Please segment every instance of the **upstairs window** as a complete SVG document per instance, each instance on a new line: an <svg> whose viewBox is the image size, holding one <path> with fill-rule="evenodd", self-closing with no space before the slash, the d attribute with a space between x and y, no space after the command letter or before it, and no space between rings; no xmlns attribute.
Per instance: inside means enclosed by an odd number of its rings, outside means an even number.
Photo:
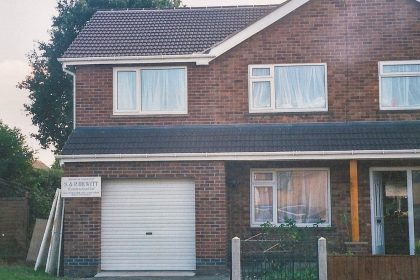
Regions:
<svg viewBox="0 0 420 280"><path fill-rule="evenodd" d="M249 109L251 113L272 112L294 112L317 111L328 111L327 98L327 75L326 64L289 64L267 65L249 65Z"/></svg>
<svg viewBox="0 0 420 280"><path fill-rule="evenodd" d="M187 114L187 90L186 67L178 67L152 68L114 68L114 114L120 115L131 114Z"/></svg>
<svg viewBox="0 0 420 280"><path fill-rule="evenodd" d="M420 109L420 61L401 61L399 62L379 62L380 94L380 110L397 110L416 109Z"/></svg>

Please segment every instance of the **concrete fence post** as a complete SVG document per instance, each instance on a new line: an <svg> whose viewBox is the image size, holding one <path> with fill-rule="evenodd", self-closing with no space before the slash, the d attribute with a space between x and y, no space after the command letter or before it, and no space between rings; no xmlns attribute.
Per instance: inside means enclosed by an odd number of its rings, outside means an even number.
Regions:
<svg viewBox="0 0 420 280"><path fill-rule="evenodd" d="M327 270L327 258L326 239L322 237L318 239L318 256L319 276L319 280L327 280L328 271Z"/></svg>
<svg viewBox="0 0 420 280"><path fill-rule="evenodd" d="M240 256L240 238L236 237L235 236L232 240L232 280L239 280L241 279L241 275Z"/></svg>

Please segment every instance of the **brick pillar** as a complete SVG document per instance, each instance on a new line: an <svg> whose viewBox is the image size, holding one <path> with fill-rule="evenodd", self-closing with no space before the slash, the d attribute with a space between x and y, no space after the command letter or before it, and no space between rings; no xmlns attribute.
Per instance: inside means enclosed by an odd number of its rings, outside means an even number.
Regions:
<svg viewBox="0 0 420 280"><path fill-rule="evenodd" d="M65 198L64 228L64 275L72 277L93 277L99 270L100 261L101 215L101 198Z"/></svg>

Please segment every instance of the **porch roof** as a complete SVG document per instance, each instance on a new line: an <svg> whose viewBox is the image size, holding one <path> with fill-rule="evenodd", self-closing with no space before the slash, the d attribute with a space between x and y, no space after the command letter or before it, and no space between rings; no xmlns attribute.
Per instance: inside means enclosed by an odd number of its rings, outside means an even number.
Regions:
<svg viewBox="0 0 420 280"><path fill-rule="evenodd" d="M278 152L360 151L369 150L413 150L420 149L420 121L405 121L391 122L350 122L287 124L246 124L224 125L190 125L168 126L129 126L107 127L77 127L70 136L62 151L61 155L94 155L117 154L123 155L138 154L229 153Z"/></svg>

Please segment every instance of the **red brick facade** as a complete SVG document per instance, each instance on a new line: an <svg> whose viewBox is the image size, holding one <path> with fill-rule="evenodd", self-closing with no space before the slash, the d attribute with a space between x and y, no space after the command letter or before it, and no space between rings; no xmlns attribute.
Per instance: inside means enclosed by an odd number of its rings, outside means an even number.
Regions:
<svg viewBox="0 0 420 280"><path fill-rule="evenodd" d="M420 6L415 0L375 0L371 1L357 0L345 1L313 0L292 13L211 62L209 66L188 65L188 115L180 116L113 116L112 105L112 66L78 66L77 71L77 126L131 125L142 124L160 125L167 124L199 124L303 122L383 120L410 120L420 118L420 111L379 111L379 94L378 61L420 59L420 47L419 20ZM300 63L315 63L317 62L327 63L328 102L329 112L300 113L249 114L248 109L248 64Z"/></svg>
<svg viewBox="0 0 420 280"><path fill-rule="evenodd" d="M227 253L227 206L225 180L225 164L220 162L111 162L104 163L82 163L65 165L65 176L101 176L102 180L119 178L160 179L193 179L196 187L196 253L198 269L205 269L205 265L225 265ZM65 274L70 275L88 276L93 275L100 269L101 211L101 198L70 199L66 199L65 222L64 226L65 230L64 248Z"/></svg>
<svg viewBox="0 0 420 280"><path fill-rule="evenodd" d="M382 120L411 120L420 119L420 111L379 111L378 61L420 59L420 4L413 0L337 0L312 0L299 9L212 61L209 66L198 66L188 63L188 114L164 116L113 116L113 65L89 66L77 66L76 126L160 125L252 123L291 123ZM330 167L332 228L322 229L318 232L327 237L330 248L336 251L346 251L345 242L350 240L350 225L343 223L342 216L350 216L349 181L349 161L268 162L145 162L66 163L64 168L66 176L101 176L104 180L110 178L172 179L189 178L194 179L196 186L196 241L197 265L211 263L221 264L226 262L228 239L236 235L243 237L254 232L250 227L250 168L301 167ZM248 110L248 64L300 63L327 63L328 103L328 112L250 114ZM101 224L100 199L66 199L64 256L66 274L90 276L100 268L100 230ZM361 241L368 242L369 251L371 238L369 167L378 166L420 164L419 162L381 161L377 162L359 161L359 208Z"/></svg>

